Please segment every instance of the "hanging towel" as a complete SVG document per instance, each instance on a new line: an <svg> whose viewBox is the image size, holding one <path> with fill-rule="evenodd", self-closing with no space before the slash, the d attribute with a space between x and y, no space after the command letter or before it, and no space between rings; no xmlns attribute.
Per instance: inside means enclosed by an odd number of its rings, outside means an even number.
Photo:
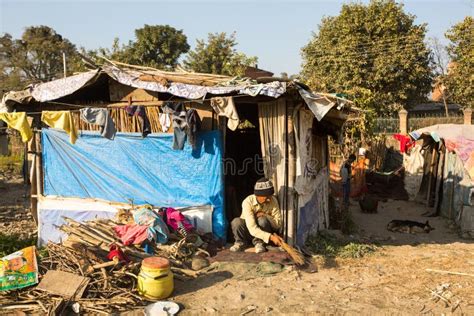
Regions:
<svg viewBox="0 0 474 316"><path fill-rule="evenodd" d="M171 119L169 114L167 113L160 113L159 116L160 125L162 130L162 132L167 132L171 126Z"/></svg>
<svg viewBox="0 0 474 316"><path fill-rule="evenodd" d="M194 150L196 148L197 138L197 133L201 128L201 120L196 109L189 109L186 113L186 132L189 144L191 145Z"/></svg>
<svg viewBox="0 0 474 316"><path fill-rule="evenodd" d="M146 137L147 135L151 133L151 126L144 107L142 106L133 106L129 105L125 109L129 116L136 116L140 119L142 127L142 137Z"/></svg>
<svg viewBox="0 0 474 316"><path fill-rule="evenodd" d="M183 150L187 135L186 134L187 121L186 120L186 111L183 103L179 102L177 103L167 102L163 107L163 112L172 115L173 127L174 131L173 144L173 149L178 150Z"/></svg>
<svg viewBox="0 0 474 316"><path fill-rule="evenodd" d="M395 134L392 136L400 142L400 152L405 153L412 147L413 147L415 143L411 139L411 138L405 135L399 134Z"/></svg>
<svg viewBox="0 0 474 316"><path fill-rule="evenodd" d="M73 145L76 142L78 133L73 117L70 111L42 111L41 121L53 128L61 129L68 133L70 137L70 141Z"/></svg>
<svg viewBox="0 0 474 316"><path fill-rule="evenodd" d="M116 128L114 123L111 117L106 109L100 108L85 108L80 110L80 115L81 119L87 123L91 124L100 125L100 132L102 136L108 139L113 140L115 136L116 132Z"/></svg>
<svg viewBox="0 0 474 316"><path fill-rule="evenodd" d="M239 124L240 120L232 97L217 97L211 99L211 106L216 113L220 116L224 116L228 118L228 123L227 125L230 130L235 131Z"/></svg>
<svg viewBox="0 0 474 316"><path fill-rule="evenodd" d="M23 142L27 142L32 138L33 134L31 129L28 123L25 112L14 112L12 113L0 113L0 119L7 123L8 127L19 131Z"/></svg>

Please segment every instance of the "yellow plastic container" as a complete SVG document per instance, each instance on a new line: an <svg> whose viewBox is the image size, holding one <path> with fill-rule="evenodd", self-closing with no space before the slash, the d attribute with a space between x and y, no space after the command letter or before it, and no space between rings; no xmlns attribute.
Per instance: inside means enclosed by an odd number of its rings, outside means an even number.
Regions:
<svg viewBox="0 0 474 316"><path fill-rule="evenodd" d="M174 287L173 275L170 269L170 265L169 260L161 257L151 257L143 260L142 263L140 272L138 276L138 290L141 295L149 299L156 300L164 299L170 296L173 291Z"/></svg>

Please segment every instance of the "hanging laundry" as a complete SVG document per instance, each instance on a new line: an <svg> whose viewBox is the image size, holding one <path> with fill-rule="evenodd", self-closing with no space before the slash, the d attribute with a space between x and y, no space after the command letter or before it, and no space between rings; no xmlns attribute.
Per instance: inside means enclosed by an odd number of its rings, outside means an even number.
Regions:
<svg viewBox="0 0 474 316"><path fill-rule="evenodd" d="M166 102L163 107L163 112L172 115L173 127L174 131L173 144L172 148L176 150L183 150L187 135L186 132L187 121L186 120L186 111L183 103L179 102L178 103Z"/></svg>
<svg viewBox="0 0 474 316"><path fill-rule="evenodd" d="M2 120L11 128L19 131L23 142L27 142L32 138L33 134L29 124L28 123L25 112L14 112L12 113L0 113L0 120Z"/></svg>
<svg viewBox="0 0 474 316"><path fill-rule="evenodd" d="M197 138L197 133L201 128L201 120L196 109L190 108L186 113L186 121L187 125L186 128L186 132L189 144L191 145L194 150L196 148Z"/></svg>
<svg viewBox="0 0 474 316"><path fill-rule="evenodd" d="M73 145L76 141L78 132L72 115L70 111L43 111L42 114L41 119L44 123L53 128L61 129L68 133L70 137L70 141Z"/></svg>
<svg viewBox="0 0 474 316"><path fill-rule="evenodd" d="M400 152L405 153L412 147L414 146L415 142L408 136L400 134L395 134L392 136L400 142Z"/></svg>
<svg viewBox="0 0 474 316"><path fill-rule="evenodd" d="M151 133L151 126L144 107L142 106L136 106L130 105L125 107L125 111L127 112L129 116L137 116L140 120L142 127L142 137L145 137Z"/></svg>
<svg viewBox="0 0 474 316"><path fill-rule="evenodd" d="M108 139L113 140L115 136L116 132L116 128L114 122L109 114L107 109L101 108L85 108L80 110L80 115L81 119L87 123L91 124L100 125L100 132L102 136Z"/></svg>
<svg viewBox="0 0 474 316"><path fill-rule="evenodd" d="M171 126L171 119L169 114L167 113L160 113L159 116L160 125L162 130L162 132L166 133L169 129Z"/></svg>
<svg viewBox="0 0 474 316"><path fill-rule="evenodd" d="M234 102L232 97L217 97L211 99L211 106L216 113L220 116L224 116L228 118L228 123L227 125L229 129L235 131L237 128L240 122L237 110L236 110Z"/></svg>

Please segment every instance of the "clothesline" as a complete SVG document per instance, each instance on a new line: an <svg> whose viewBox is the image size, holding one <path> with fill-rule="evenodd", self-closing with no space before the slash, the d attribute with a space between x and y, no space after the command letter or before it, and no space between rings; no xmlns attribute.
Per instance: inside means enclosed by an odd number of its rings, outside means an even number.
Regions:
<svg viewBox="0 0 474 316"><path fill-rule="evenodd" d="M159 105L153 104L155 105L146 105L148 104L143 105L139 104L144 102L137 101L129 103L125 103L125 101L123 105L118 105L110 106L104 105L103 109L104 108L120 108L125 107L128 105L134 105L148 107L160 107L166 103L182 103L186 104L191 103L202 103L206 101L210 101L215 98L220 98L218 97L214 97L212 98L192 100L184 100L186 101L178 100L170 100L156 101L162 103ZM75 107L84 108L88 108L92 106L88 105L83 105L66 103L62 102L50 101L46 103ZM236 96L229 96L233 98L248 97L248 95L238 95ZM40 114L43 112L27 112L27 114ZM70 110L70 112L80 112L80 110Z"/></svg>
<svg viewBox="0 0 474 316"><path fill-rule="evenodd" d="M65 131L70 137L71 144L74 144L78 136L78 130L72 112L80 112L80 119L86 123L100 126L100 133L103 137L113 140L117 131L111 115L106 107L92 107L88 106L77 110L70 110L52 111L48 110L39 112L22 112L0 113L0 119L6 122L10 128L18 130L22 136L22 141L27 142L32 138L33 134L30 124L27 119L27 114L41 114L41 121L50 127L61 129ZM172 124L174 129L173 145L173 149L183 150L186 139L194 147L196 140L197 133L201 127L201 120L196 109L192 107L188 108L183 104L186 102L173 101L162 103L161 109L163 113L159 113L160 126L164 133ZM235 106L233 97L217 97L211 99L210 107L216 112L218 116L225 116L229 118L228 123L228 127L232 130L236 129L240 121ZM129 115L137 117L142 129L142 137L145 137L152 132L152 127L144 106L130 104L120 108ZM67 106L72 104L63 103Z"/></svg>

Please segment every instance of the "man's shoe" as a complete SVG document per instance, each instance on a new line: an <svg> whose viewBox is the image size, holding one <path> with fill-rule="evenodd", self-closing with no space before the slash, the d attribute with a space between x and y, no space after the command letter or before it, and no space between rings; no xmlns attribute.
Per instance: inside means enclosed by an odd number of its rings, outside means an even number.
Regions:
<svg viewBox="0 0 474 316"><path fill-rule="evenodd" d="M255 253L262 253L266 251L266 249L263 243L258 243L256 244L255 245Z"/></svg>
<svg viewBox="0 0 474 316"><path fill-rule="evenodd" d="M244 244L239 242L235 242L233 246L230 249L231 252L239 252L243 250L243 248Z"/></svg>

